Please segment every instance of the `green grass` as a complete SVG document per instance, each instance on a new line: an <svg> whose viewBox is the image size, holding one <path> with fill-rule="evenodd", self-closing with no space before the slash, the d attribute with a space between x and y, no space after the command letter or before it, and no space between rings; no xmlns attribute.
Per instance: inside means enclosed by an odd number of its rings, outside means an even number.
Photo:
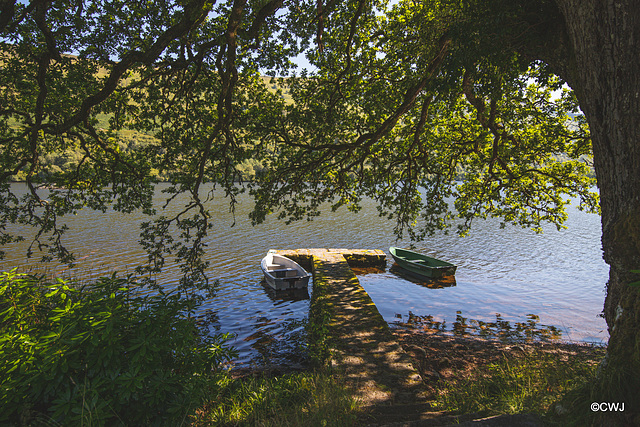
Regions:
<svg viewBox="0 0 640 427"><path fill-rule="evenodd" d="M472 413L476 412L488 415L526 413L545 415L564 394L580 388L595 378L597 367L597 359L604 357L605 348L596 348L590 353L580 353L568 356L561 353L546 352L538 349L518 357L506 357L501 361L480 368L472 378L458 379L443 386L437 399L436 407L441 410L463 413Z"/></svg>
<svg viewBox="0 0 640 427"><path fill-rule="evenodd" d="M561 422L548 415L563 397L582 389L595 379L598 362L605 352L605 348L594 348L572 354L537 349L517 356L505 356L500 362L478 367L471 378L459 378L439 385L439 393L433 405L435 410L463 414L478 413L485 416L503 414L536 413L552 424ZM358 403L342 384L339 378L334 378L325 371L290 374L272 378L226 379L227 383L220 387L221 392L196 412L195 426L223 425L242 426L338 426L357 425L362 413Z"/></svg>
<svg viewBox="0 0 640 427"><path fill-rule="evenodd" d="M574 389L565 394L549 414L550 421L559 426L568 427L606 426L617 427L636 426L640 425L640 400L637 392L640 388L640 379L635 376L624 366L613 367L610 363L603 369L599 368L596 378L592 381L585 382L582 386ZM617 405L616 408L603 411L590 409L592 404L603 404Z"/></svg>
<svg viewBox="0 0 640 427"><path fill-rule="evenodd" d="M222 391L196 412L194 425L199 426L224 425L245 426L343 426L355 425L358 409L358 405L348 390L341 385L339 380L324 372L305 372L303 373L293 373L271 378L262 377L256 378L230 379L222 387Z"/></svg>

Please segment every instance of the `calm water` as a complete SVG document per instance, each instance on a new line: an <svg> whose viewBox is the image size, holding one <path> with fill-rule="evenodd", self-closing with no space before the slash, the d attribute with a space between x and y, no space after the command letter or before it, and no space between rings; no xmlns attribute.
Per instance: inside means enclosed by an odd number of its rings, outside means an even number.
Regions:
<svg viewBox="0 0 640 427"><path fill-rule="evenodd" d="M387 321L392 322L407 316L410 311L417 315L431 315L451 326L459 309L465 317L492 322L498 312L505 320L523 321L530 312L539 315L541 324L557 326L562 332L564 340L606 342L608 336L604 320L598 317L602 309L608 269L601 256L600 217L570 208L568 229L559 232L552 226L547 227L544 234L538 235L528 230L512 227L501 229L496 220L476 221L470 235L464 238L442 234L416 244L416 250L457 264L456 286L439 289L431 289L401 277L388 270L392 263L390 255L386 272L359 275L361 282ZM298 363L297 352L309 305L307 294L285 297L273 295L263 286L259 262L269 248L285 249L323 247L383 249L388 253L388 246L409 247L410 241L396 241L392 231L394 223L378 217L374 203L366 203L357 215L345 211L327 212L311 222L303 221L288 226L273 219L253 228L247 217L252 205L248 196L240 196L234 219L228 208L228 202L221 197L214 198L217 225L208 240L209 249L206 257L211 264L210 276L221 280L218 294L203 307L216 313L215 328L236 334L231 342L240 352L238 363L244 365L276 360L279 354L288 354L286 364ZM97 276L114 271L131 272L147 258L138 246L140 217L112 212L102 213L85 210L65 221L71 229L65 239L80 261L72 271L54 263L45 268L50 272L78 277ZM0 266L0 270L33 265L24 257L26 245L8 246L8 256ZM168 285L177 283L179 272L169 267L159 279Z"/></svg>

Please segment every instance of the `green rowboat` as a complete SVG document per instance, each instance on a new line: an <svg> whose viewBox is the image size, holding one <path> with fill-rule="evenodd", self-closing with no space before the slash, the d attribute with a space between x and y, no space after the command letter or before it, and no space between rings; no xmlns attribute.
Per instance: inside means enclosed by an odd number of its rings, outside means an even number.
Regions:
<svg viewBox="0 0 640 427"><path fill-rule="evenodd" d="M413 274L424 277L433 278L441 278L439 277L454 275L457 267L450 263L427 256L410 250L393 247L388 248L392 256L398 265Z"/></svg>

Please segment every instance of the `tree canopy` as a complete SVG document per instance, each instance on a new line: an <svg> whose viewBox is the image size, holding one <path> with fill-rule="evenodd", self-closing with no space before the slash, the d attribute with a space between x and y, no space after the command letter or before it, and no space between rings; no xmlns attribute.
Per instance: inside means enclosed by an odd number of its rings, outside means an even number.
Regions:
<svg viewBox="0 0 640 427"><path fill-rule="evenodd" d="M232 206L239 191L250 190L257 203L251 219L260 223L271 212L288 221L318 215L323 202L357 211L362 196L377 200L381 215L397 220L396 232L419 239L448 226L453 217L464 218L463 234L473 218L492 216L538 230L545 220L562 226L569 196L578 196L581 206L596 212L599 204L591 172L591 143L588 128L573 93L545 62L520 54L520 47L536 43L546 5L512 2L400 1L390 6L378 1L237 1L229 2L128 2L116 1L3 3L1 26L3 42L0 75L0 177L0 237L4 244L18 238L5 230L10 222L30 224L40 230L34 242L48 257L71 261L58 219L86 206L100 210L112 208L126 213L138 209L157 215L151 202L153 184L160 176L173 184L167 191L167 203L172 203L176 194L186 192L192 197L176 216L164 217L161 212L143 226L142 241L149 253L149 270L161 268L167 255L178 256L191 283L202 279L206 265L199 260L205 235L215 224L206 206L210 184L224 188ZM292 58L304 53L317 71L295 75ZM18 176L26 182L30 192L19 200L8 183ZM45 156L74 152L64 168L50 166ZM249 161L259 163L261 172L243 184L242 167ZM126 131L146 136L146 142L124 148L122 140ZM272 74L277 92L264 84L263 74ZM289 91L291 99L284 101L282 91Z"/></svg>

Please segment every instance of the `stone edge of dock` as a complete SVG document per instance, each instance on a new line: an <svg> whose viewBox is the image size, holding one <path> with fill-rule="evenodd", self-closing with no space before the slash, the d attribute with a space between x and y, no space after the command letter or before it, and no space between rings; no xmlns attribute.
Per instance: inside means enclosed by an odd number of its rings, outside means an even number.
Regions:
<svg viewBox="0 0 640 427"><path fill-rule="evenodd" d="M376 249L351 249L329 248L314 248L310 249L281 250L272 249L268 252L276 253L292 259L297 262L303 267L308 270L312 270L312 258L314 255L322 257L325 254L339 254L343 255L350 267L376 267L384 269L386 266L387 256L384 251Z"/></svg>

